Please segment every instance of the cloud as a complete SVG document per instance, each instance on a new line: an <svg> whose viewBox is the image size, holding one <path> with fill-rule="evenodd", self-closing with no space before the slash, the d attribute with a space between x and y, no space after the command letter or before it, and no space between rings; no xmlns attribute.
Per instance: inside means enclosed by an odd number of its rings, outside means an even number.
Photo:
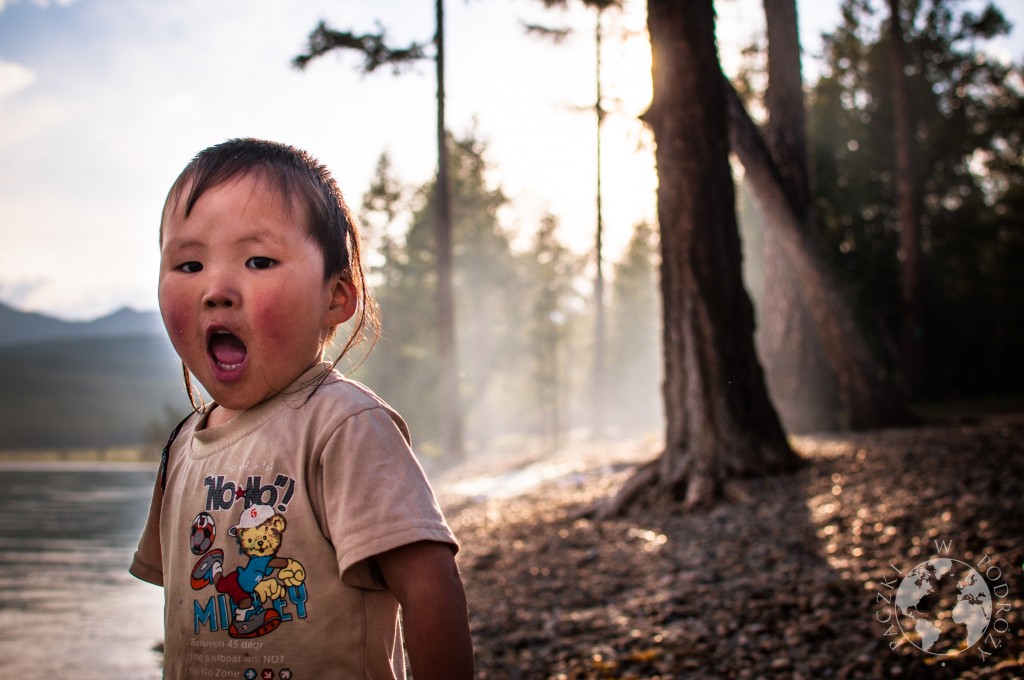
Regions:
<svg viewBox="0 0 1024 680"><path fill-rule="evenodd" d="M32 4L45 9L52 6L64 7L72 4L78 0L32 0ZM9 6L12 6L19 3L21 0L0 0L0 14Z"/></svg>
<svg viewBox="0 0 1024 680"><path fill-rule="evenodd" d="M33 71L26 67L14 62L0 61L0 98L15 93L19 92L29 87L36 81L36 75ZM3 0L0 0L0 11L2 11L2 6Z"/></svg>
<svg viewBox="0 0 1024 680"><path fill-rule="evenodd" d="M16 308L23 309L30 305L32 297L39 291L46 286L48 282L44 278L39 277L30 279L19 279L7 281L0 280L0 301L4 302Z"/></svg>

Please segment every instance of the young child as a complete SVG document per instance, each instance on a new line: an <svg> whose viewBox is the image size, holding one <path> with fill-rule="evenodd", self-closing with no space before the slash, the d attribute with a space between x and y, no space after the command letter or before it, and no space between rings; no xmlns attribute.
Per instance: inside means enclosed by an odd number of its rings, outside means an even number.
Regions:
<svg viewBox="0 0 1024 680"><path fill-rule="evenodd" d="M473 677L473 655L464 592L454 559L457 543L410 448L408 431L401 417L368 389L344 378L322 357L338 326L355 317L353 333L341 354L351 348L365 329L376 331L375 307L363 277L358 230L330 173L306 153L283 144L239 138L208 148L194 158L172 186L163 209L160 232L159 304L166 329L185 370L186 385L195 410L168 441L144 532L130 569L134 576L165 588L165 678L221 677L247 679L402 678L406 650L416 679ZM189 374L205 387L214 403L197 407Z"/></svg>

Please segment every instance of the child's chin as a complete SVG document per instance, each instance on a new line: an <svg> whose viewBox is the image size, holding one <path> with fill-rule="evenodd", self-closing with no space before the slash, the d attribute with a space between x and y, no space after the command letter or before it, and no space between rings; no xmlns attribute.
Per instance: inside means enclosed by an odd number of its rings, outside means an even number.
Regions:
<svg viewBox="0 0 1024 680"><path fill-rule="evenodd" d="M238 412L246 410L261 403L262 399L256 400L245 400L231 399L229 395L224 398L220 398L215 394L210 394L218 406L226 410L231 411Z"/></svg>

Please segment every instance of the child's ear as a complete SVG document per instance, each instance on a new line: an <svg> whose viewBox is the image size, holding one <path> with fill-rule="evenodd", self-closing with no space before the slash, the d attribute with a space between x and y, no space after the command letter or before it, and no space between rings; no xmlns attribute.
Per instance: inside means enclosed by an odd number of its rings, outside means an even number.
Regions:
<svg viewBox="0 0 1024 680"><path fill-rule="evenodd" d="M339 277L333 280L332 284L331 299L325 319L325 326L336 326L346 322L354 315L358 304L354 285L345 278Z"/></svg>

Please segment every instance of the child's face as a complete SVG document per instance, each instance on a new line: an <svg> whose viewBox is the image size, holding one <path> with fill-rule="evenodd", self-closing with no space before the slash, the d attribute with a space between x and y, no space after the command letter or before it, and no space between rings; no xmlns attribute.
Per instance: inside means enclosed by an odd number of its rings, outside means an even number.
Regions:
<svg viewBox="0 0 1024 680"><path fill-rule="evenodd" d="M180 204L164 217L159 284L159 307L172 344L182 360L223 410L222 421L279 393L322 357L323 345L331 327L346 321L355 309L350 286L340 279L323 281L323 255L307 233L304 210L291 210L275 186L254 176L244 176L206 190L186 219Z"/></svg>

